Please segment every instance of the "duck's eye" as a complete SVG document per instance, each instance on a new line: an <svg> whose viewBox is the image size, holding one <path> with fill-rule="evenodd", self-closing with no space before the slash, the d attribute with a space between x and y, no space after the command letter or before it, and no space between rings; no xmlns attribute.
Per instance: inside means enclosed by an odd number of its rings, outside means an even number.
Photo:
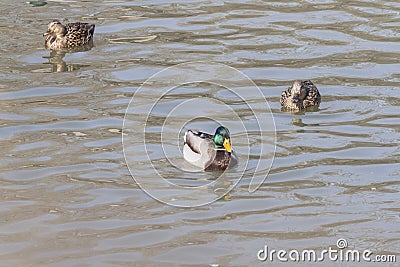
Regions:
<svg viewBox="0 0 400 267"><path fill-rule="evenodd" d="M57 38L53 37L50 39L50 43L52 44L56 39Z"/></svg>

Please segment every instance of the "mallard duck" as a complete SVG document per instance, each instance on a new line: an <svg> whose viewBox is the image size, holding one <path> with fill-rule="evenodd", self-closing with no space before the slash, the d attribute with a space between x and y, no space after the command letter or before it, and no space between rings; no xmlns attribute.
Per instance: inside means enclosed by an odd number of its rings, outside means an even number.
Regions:
<svg viewBox="0 0 400 267"><path fill-rule="evenodd" d="M321 101L321 97L319 92L317 88L310 80L302 81L296 80L293 85L282 92L280 100L281 105L284 109L295 110L301 110L310 107L318 107Z"/></svg>
<svg viewBox="0 0 400 267"><path fill-rule="evenodd" d="M197 131L189 130L185 133L184 140L183 155L184 159L194 165L207 171L224 170L237 164L238 161L236 153L232 149L229 130L225 127L221 126L216 129L214 136L213 135Z"/></svg>
<svg viewBox="0 0 400 267"><path fill-rule="evenodd" d="M42 35L46 37L45 42L45 47L53 50L74 48L77 47L91 44L92 42L95 28L95 24L82 23L78 22L74 23L69 23L64 25L57 20L54 20L48 24L48 31Z"/></svg>

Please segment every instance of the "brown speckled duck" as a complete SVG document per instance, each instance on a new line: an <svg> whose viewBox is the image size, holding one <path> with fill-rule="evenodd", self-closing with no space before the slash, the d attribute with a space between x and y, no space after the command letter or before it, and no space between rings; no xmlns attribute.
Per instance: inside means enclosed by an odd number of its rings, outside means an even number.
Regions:
<svg viewBox="0 0 400 267"><path fill-rule="evenodd" d="M221 126L216 129L216 131L214 135L201 132L189 130L185 133L183 153L184 159L194 165L208 171L214 171L223 170L232 167L238 163L237 155L234 152L231 146L230 135L229 130L225 127Z"/></svg>
<svg viewBox="0 0 400 267"><path fill-rule="evenodd" d="M48 31L43 34L46 38L45 43L46 48L54 50L66 49L75 48L81 46L92 44L95 27L95 24L82 23L78 22L74 23L69 23L64 25L57 20L54 20L48 24Z"/></svg>
<svg viewBox="0 0 400 267"><path fill-rule="evenodd" d="M293 111L297 111L311 107L318 107L321 101L321 97L319 92L316 86L309 80L303 81L298 80L293 83L293 85L282 92L280 100L283 109L291 110Z"/></svg>

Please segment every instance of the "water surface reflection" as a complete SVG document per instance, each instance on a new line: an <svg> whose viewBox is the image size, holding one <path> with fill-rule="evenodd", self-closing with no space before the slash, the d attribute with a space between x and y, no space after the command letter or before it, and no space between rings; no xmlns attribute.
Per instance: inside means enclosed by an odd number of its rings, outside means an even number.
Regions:
<svg viewBox="0 0 400 267"><path fill-rule="evenodd" d="M24 2L1 2L0 71L2 81L0 88L0 141L3 154L0 161L1 202L0 213L2 234L0 260L2 266L147 265L189 265L251 266L260 264L255 255L266 244L277 249L325 249L336 244L338 238L346 238L351 248L370 249L376 253L398 254L400 250L399 211L397 197L399 193L400 130L399 115L400 97L399 4L395 1L306 1L264 2L249 0L244 3L197 1L176 2L168 1L133 2L129 1L85 2L48 1L45 7L32 7ZM249 179L243 179L228 196L207 206L194 209L181 209L163 205L147 196L132 180L123 157L121 139L122 122L127 105L139 86L149 77L165 67L194 60L213 61L230 65L245 73L261 88L264 97L253 97L253 103L269 100L277 129L276 157L267 181L253 194L248 193ZM44 49L42 33L50 20L55 18L96 23L95 47L87 51L74 53L55 53ZM319 111L296 114L280 111L279 94L296 79L311 79L321 91L322 101ZM243 107L231 104L240 116L246 117ZM181 175L178 182L191 183L190 176ZM155 98L154 92L147 90L147 98ZM146 178L146 166L140 166Z"/></svg>

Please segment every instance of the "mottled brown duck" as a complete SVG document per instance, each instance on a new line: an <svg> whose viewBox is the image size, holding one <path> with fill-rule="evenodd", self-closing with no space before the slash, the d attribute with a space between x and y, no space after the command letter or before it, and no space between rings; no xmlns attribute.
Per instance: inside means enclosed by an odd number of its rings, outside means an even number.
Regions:
<svg viewBox="0 0 400 267"><path fill-rule="evenodd" d="M81 23L82 22L69 23L64 25L60 22L58 20L54 20L48 24L48 30L42 35L46 37L45 42L46 48L54 50L69 49L92 44L95 27L95 24Z"/></svg>
<svg viewBox="0 0 400 267"><path fill-rule="evenodd" d="M309 80L302 81L298 80L293 83L293 85L282 92L280 100L283 109L295 111L299 111L308 108L313 107L317 108L321 101L321 97L319 92L316 86Z"/></svg>

